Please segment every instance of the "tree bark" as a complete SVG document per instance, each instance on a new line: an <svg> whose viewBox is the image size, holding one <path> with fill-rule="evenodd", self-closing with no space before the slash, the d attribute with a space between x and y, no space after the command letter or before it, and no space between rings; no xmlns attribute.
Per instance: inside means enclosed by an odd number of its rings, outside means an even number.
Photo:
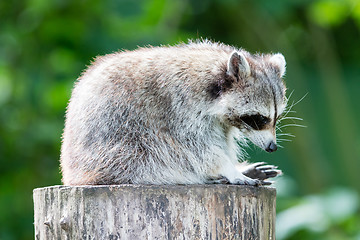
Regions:
<svg viewBox="0 0 360 240"><path fill-rule="evenodd" d="M276 192L274 188L231 185L110 185L106 186L56 186L34 189L35 231L35 239L172 239L242 239L246 240L255 239L275 239L275 204Z"/></svg>

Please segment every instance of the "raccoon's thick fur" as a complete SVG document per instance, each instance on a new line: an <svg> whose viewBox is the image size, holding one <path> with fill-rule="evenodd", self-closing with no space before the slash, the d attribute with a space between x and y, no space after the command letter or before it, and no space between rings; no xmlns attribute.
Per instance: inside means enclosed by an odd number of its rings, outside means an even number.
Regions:
<svg viewBox="0 0 360 240"><path fill-rule="evenodd" d="M205 41L199 41L172 46L140 48L134 51L125 51L98 57L76 82L67 110L61 153L61 165L64 185L140 183L145 184L199 184L225 180L230 183L257 185L281 172L273 166L263 166L263 163L257 164L238 163L244 156L240 143L245 144L247 139L268 152L276 151L275 123L286 106L285 86L282 80L285 70L285 59L281 54L253 55L244 50L222 44Z"/></svg>

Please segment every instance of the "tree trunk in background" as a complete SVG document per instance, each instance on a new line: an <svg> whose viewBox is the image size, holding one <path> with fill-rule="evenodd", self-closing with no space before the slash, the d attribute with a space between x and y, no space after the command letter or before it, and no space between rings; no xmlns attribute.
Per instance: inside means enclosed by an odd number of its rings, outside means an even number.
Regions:
<svg viewBox="0 0 360 240"><path fill-rule="evenodd" d="M256 187L233 185L165 185L160 186L152 185L112 185L108 186L57 186L35 189L34 193L35 219L35 239L173 239L242 239L246 240L255 239L275 239L275 204L276 192L274 188L264 187Z"/></svg>

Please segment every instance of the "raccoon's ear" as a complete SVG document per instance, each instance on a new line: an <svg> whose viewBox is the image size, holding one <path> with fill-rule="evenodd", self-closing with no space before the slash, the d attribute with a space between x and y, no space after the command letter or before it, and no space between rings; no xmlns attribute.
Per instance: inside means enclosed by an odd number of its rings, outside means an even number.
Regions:
<svg viewBox="0 0 360 240"><path fill-rule="evenodd" d="M228 61L228 64L227 69L229 74L237 78L240 76L242 78L246 78L250 76L251 72L249 64L245 57L243 53L235 51L231 54L231 55Z"/></svg>
<svg viewBox="0 0 360 240"><path fill-rule="evenodd" d="M285 73L286 67L286 62L284 57L281 53L277 53L277 54L272 55L269 60L269 62L279 70L279 77L283 77Z"/></svg>

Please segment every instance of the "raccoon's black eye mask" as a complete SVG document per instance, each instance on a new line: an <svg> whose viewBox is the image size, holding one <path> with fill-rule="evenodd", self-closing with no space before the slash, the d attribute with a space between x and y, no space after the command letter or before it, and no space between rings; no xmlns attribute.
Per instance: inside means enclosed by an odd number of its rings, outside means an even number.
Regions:
<svg viewBox="0 0 360 240"><path fill-rule="evenodd" d="M260 130L264 128L269 122L270 124L270 120L269 118L264 116L260 114L255 114L257 115L245 115L241 117L240 116L240 120L246 124L247 125L256 130Z"/></svg>

